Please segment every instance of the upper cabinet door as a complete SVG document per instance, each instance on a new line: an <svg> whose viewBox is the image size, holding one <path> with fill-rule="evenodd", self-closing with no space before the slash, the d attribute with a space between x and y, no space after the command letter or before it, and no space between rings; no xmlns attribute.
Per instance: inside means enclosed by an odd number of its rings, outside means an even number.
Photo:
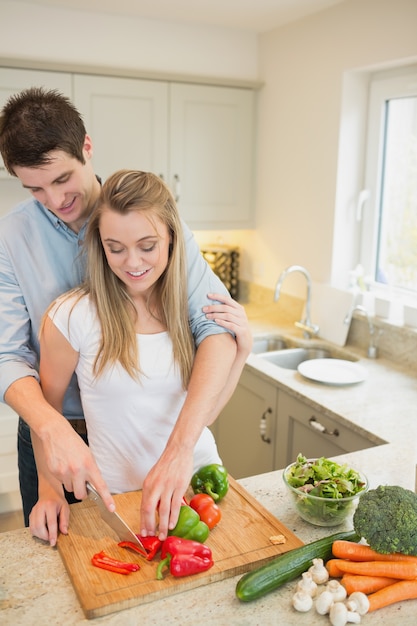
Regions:
<svg viewBox="0 0 417 626"><path fill-rule="evenodd" d="M70 74L61 73L55 72L8 68L0 68L0 110L9 98L9 97L31 87L43 87L47 89L56 89L71 99L72 93L71 87L72 83ZM24 199L28 197L28 192L22 189L21 184L7 173L0 155L0 178L6 180L11 183L8 193L12 196L14 202Z"/></svg>
<svg viewBox="0 0 417 626"><path fill-rule="evenodd" d="M168 84L163 82L101 76L74 75L74 103L82 114L88 134L91 136L94 150L93 161L96 173L104 180L115 171L124 168L149 171L167 178L168 146Z"/></svg>
<svg viewBox="0 0 417 626"><path fill-rule="evenodd" d="M234 88L172 83L170 87L170 166L169 183L177 198L181 215L192 228L199 229L234 228L247 228L252 226L254 132L254 104L255 94L252 90Z"/></svg>

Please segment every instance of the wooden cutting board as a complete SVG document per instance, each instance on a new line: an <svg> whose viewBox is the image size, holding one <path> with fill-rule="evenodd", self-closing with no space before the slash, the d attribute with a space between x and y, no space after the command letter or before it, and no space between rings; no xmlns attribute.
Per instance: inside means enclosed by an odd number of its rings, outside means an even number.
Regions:
<svg viewBox="0 0 417 626"><path fill-rule="evenodd" d="M89 499L71 506L70 528L68 535L59 535L58 549L86 617L90 619L155 600L248 571L285 552L304 544L229 475L230 490L220 503L222 518L218 526L212 530L206 543L212 550L214 565L210 570L189 577L173 578L167 569L163 581L158 581L155 577L159 556L152 563L133 552L117 545L117 536L101 519L97 506ZM117 559L138 562L141 567L139 571L126 576L99 569L91 565L91 556L102 550ZM138 532L141 491L115 495L117 511L134 531ZM271 536L284 535L285 543L278 545L272 545Z"/></svg>

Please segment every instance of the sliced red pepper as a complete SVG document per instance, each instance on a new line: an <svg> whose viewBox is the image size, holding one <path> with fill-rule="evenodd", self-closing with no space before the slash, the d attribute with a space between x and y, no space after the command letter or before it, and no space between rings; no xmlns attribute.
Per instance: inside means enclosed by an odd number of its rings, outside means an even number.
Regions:
<svg viewBox="0 0 417 626"><path fill-rule="evenodd" d="M212 530L219 522L222 516L220 508L209 494L202 493L198 493L191 498L189 505L192 508L199 514L201 520L206 523L209 529Z"/></svg>
<svg viewBox="0 0 417 626"><path fill-rule="evenodd" d="M92 564L96 567L123 574L128 574L139 570L140 566L136 563L126 562L120 561L109 556L103 550L101 552L94 554L91 560Z"/></svg>
<svg viewBox="0 0 417 626"><path fill-rule="evenodd" d="M139 536L140 540L145 548L148 554L146 558L150 561L154 558L161 548L163 542L156 536L149 536L145 537Z"/></svg>
<svg viewBox="0 0 417 626"><path fill-rule="evenodd" d="M171 575L177 577L187 576L208 570L213 564L212 554L209 547L199 542L174 536L170 536L162 543L161 560L157 567L156 578L159 580L163 579L163 569L169 565Z"/></svg>
<svg viewBox="0 0 417 626"><path fill-rule="evenodd" d="M132 574L131 570L126 569L114 566L106 562L102 562L99 560L92 559L92 563L95 567L107 570L112 572L119 573L125 575Z"/></svg>
<svg viewBox="0 0 417 626"><path fill-rule="evenodd" d="M154 558L160 549L162 544L162 542L159 538L155 536L144 537L137 535L140 540L147 553L146 559L150 561ZM132 542L128 541L123 541L118 543L118 546L124 548L129 548L143 556L143 553L139 546Z"/></svg>

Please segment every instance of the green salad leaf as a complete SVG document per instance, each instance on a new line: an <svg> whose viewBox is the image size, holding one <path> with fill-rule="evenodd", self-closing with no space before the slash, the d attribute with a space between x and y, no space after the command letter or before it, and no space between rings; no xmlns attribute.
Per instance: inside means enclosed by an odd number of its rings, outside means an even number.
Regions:
<svg viewBox="0 0 417 626"><path fill-rule="evenodd" d="M299 454L295 464L293 464L286 476L288 483L293 487L318 497L333 498L331 499L349 497L355 495L364 488L364 483L359 473L346 465L341 465L324 457L313 460L309 460L301 454Z"/></svg>
<svg viewBox="0 0 417 626"><path fill-rule="evenodd" d="M351 501L342 500L346 498L350 498L358 494L366 488L366 484L359 473L345 464L341 465L324 457L310 460L301 454L299 454L295 463L287 469L285 477L289 485L301 493L295 505L303 518L313 522L320 523L336 524L342 521L351 505ZM325 501L306 498L308 495L326 499Z"/></svg>

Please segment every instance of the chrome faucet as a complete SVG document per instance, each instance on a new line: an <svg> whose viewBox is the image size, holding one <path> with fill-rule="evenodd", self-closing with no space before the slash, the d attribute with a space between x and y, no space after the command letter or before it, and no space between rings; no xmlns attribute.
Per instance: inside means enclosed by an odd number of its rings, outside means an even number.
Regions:
<svg viewBox="0 0 417 626"><path fill-rule="evenodd" d="M367 354L368 358L377 358L378 354L378 348L376 344L376 337L375 328L370 315L366 308L361 305L354 305L351 309L347 314L344 320L344 324L349 324L353 314L355 310L361 313L366 317L368 324L370 340L369 345L367 350ZM381 331L378 333L381 334Z"/></svg>
<svg viewBox="0 0 417 626"><path fill-rule="evenodd" d="M280 275L276 284L274 296L274 302L279 300L282 284L287 275L296 271L301 272L305 277L307 281L307 294L305 310L305 319L295 323L296 326L304 331L304 337L309 338L312 336L317 335L319 331L319 327L311 322L311 286L312 284L311 277L307 269L299 265L293 265L286 268Z"/></svg>

